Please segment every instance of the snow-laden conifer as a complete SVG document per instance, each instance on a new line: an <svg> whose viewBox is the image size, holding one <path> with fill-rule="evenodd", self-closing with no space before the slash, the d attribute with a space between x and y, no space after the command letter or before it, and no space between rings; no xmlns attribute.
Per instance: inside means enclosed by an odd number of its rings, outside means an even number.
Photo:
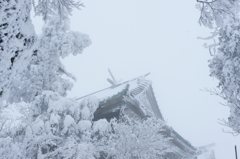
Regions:
<svg viewBox="0 0 240 159"><path fill-rule="evenodd" d="M15 78L14 82L14 86L11 90L11 96L9 97L9 101L14 102L18 102L22 100L29 102L33 101L36 96L41 95L42 90L50 90L58 93L62 96L66 96L66 92L72 88L73 84L67 79L62 77L65 75L75 80L75 77L65 69L64 65L61 63L60 58L64 58L70 54L76 55L82 53L84 49L91 44L91 40L89 39L88 35L77 32L71 31L69 29L69 19L61 20L58 16L54 16L45 22L47 23L43 27L43 33L39 37L37 44L37 49L32 56L31 62L29 64L27 68L22 75Z"/></svg>
<svg viewBox="0 0 240 159"><path fill-rule="evenodd" d="M21 73L25 69L28 64L34 48L34 44L36 40L36 36L34 30L30 17L31 5L31 1L27 0L15 1L17 0L2 0L0 3L0 62L0 97L2 101L8 97L8 90L13 87L12 84L12 80Z"/></svg>

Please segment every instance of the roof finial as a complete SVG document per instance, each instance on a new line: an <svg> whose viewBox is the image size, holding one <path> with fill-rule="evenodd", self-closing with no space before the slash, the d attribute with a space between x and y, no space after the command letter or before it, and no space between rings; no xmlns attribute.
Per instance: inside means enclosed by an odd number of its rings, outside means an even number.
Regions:
<svg viewBox="0 0 240 159"><path fill-rule="evenodd" d="M113 89L118 83L115 79L112 73L111 72L111 71L108 67L108 71L112 78L112 80L108 78L107 77L107 81L112 85Z"/></svg>

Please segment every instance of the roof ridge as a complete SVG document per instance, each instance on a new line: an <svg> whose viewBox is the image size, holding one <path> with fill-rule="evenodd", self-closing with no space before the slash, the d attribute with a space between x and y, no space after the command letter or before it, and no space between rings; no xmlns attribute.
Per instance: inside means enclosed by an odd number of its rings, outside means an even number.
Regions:
<svg viewBox="0 0 240 159"><path fill-rule="evenodd" d="M78 100L79 100L89 96L100 92L108 89L113 89L117 87L130 82L138 79L141 77L145 77L149 75L151 73L148 73L142 76L139 76L130 80L128 80L124 82L118 84L113 87L113 86L108 87L100 90L86 95L75 99Z"/></svg>

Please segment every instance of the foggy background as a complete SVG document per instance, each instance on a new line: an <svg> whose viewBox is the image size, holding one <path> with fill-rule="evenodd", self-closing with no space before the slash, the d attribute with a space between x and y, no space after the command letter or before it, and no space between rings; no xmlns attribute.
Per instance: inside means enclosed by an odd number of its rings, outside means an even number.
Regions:
<svg viewBox="0 0 240 159"><path fill-rule="evenodd" d="M234 146L238 144L239 137L234 137L230 134L222 132L222 129L229 130L228 128L219 124L219 119L227 118L229 114L229 108L223 106L218 102L223 102L219 97L210 95L210 94L200 90L206 88L215 88L217 84L217 80L209 77L208 61L211 57L208 52L202 45L208 41L197 40L198 36L205 37L209 35L210 30L204 27L199 27L198 20L200 13L195 7L196 1L190 0L181 1L175 0L162 1L156 0L150 0L146 1L142 0L83 0L85 7L81 11L75 10L71 19L71 30L77 31L88 34L92 41L92 45L83 51L82 55L68 57L62 60L68 71L72 73L77 77L77 81L68 96L71 97L80 97L110 86L106 79L111 77L106 69L110 68L116 79L125 81L145 74L149 72L152 73L146 79L153 81L153 89L161 111L168 125L172 126L175 130L195 147L216 143L215 154L217 159L235 159ZM32 19L35 25L36 33L41 33L42 20L36 17Z"/></svg>

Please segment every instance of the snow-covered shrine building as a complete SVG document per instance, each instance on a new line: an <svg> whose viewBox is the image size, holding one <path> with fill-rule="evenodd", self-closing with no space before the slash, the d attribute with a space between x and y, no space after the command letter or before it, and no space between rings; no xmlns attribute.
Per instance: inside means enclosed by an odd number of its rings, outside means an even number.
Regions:
<svg viewBox="0 0 240 159"><path fill-rule="evenodd" d="M153 90L151 81L145 78L149 74L127 81L120 83L116 82L113 76L113 80L107 79L112 85L111 87L101 90L79 98L76 100L79 100L91 95L96 96L100 101L99 106L94 114L94 121L105 118L109 121L109 120L113 118L120 119L122 114L126 115L137 120L142 119L149 117L155 117L159 118L164 121L164 119L162 115L156 100ZM164 159L203 159L199 156L205 156L204 159L215 159L214 154L211 150L211 152L203 147L201 147L201 151L193 146L179 134L175 130L170 127L166 127L165 135L172 138L172 145L177 147L178 151L171 153L167 154Z"/></svg>

